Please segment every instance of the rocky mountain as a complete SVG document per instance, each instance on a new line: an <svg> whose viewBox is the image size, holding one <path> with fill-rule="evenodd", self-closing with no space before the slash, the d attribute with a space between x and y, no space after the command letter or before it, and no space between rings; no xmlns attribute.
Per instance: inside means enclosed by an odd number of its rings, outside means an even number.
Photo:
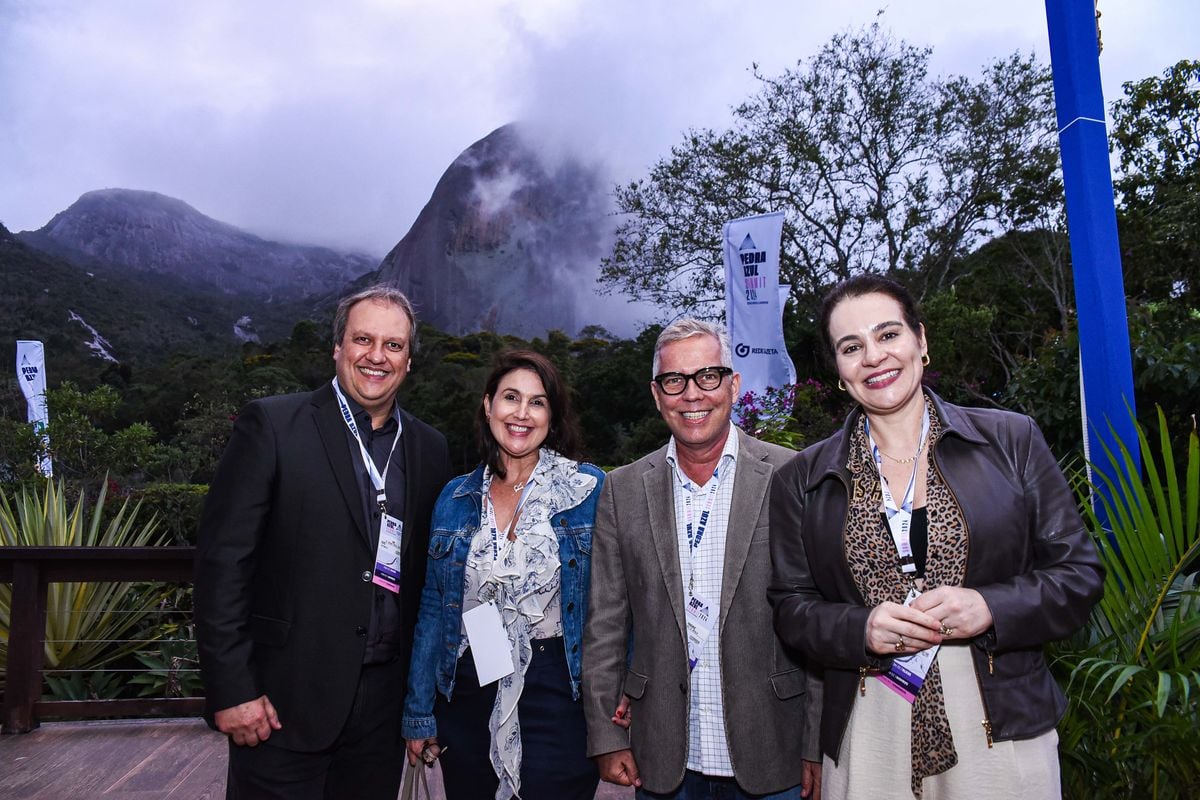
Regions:
<svg viewBox="0 0 1200 800"><path fill-rule="evenodd" d="M597 169L570 157L544 158L516 124L503 126L469 147L448 167L409 232L384 259L378 277L403 289L415 303L421 319L456 336L483 329L526 337L539 336L555 328L574 336L583 325L603 322L596 312L595 281L600 260L610 249L613 229L608 188Z"/></svg>
<svg viewBox="0 0 1200 800"><path fill-rule="evenodd" d="M228 294L268 301L294 300L309 296L339 293L349 283L378 266L376 260L366 255L342 253L326 248L269 241L204 215L183 201L153 192L121 189L105 189L86 193L38 231L17 234L23 242L93 271L132 271L182 279L190 284Z"/></svg>
<svg viewBox="0 0 1200 800"><path fill-rule="evenodd" d="M94 374L107 364L138 365L160 362L178 354L218 355L231 353L256 335L266 342L287 338L299 319L328 317L333 297L262 302L169 274L83 266L30 246L0 226L0 336L0 357L11 365L16 339L39 339L46 344L48 358L53 359L52 382L71 376Z"/></svg>

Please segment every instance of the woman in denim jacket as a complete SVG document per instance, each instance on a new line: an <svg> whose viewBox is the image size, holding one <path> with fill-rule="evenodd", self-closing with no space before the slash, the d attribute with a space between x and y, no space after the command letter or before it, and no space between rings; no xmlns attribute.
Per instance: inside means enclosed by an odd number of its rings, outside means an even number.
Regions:
<svg viewBox="0 0 1200 800"><path fill-rule="evenodd" d="M403 721L411 765L440 757L448 800L486 797L561 800L593 798L598 781L596 767L586 756L586 727L579 699L582 625L586 615L593 519L604 475L596 466L575 462L580 438L566 387L553 364L531 350L502 352L488 379L476 420L483 463L469 474L453 479L442 491L434 510L426 578L419 614ZM481 687L463 615L490 626L510 651L484 656L488 666L511 659L512 672Z"/></svg>

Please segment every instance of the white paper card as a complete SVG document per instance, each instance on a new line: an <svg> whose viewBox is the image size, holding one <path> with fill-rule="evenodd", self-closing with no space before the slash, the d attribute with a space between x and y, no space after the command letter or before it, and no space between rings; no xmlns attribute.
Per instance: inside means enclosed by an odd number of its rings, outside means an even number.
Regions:
<svg viewBox="0 0 1200 800"><path fill-rule="evenodd" d="M513 665L511 647L498 609L494 603L486 603L465 612L462 617L479 680L480 686L487 685L513 673L515 669Z"/></svg>

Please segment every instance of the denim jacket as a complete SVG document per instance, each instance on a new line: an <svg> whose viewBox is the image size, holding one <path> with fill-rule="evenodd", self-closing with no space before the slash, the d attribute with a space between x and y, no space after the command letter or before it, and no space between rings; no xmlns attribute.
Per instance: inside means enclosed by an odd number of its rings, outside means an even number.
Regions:
<svg viewBox="0 0 1200 800"><path fill-rule="evenodd" d="M453 691L460 639L466 562L471 542L480 526L484 467L480 465L471 473L454 478L441 492L433 513L425 582L419 611L401 732L405 739L423 739L437 735L433 712L435 689L450 699ZM574 699L580 698L582 628L587 612L593 520L605 473L591 464L580 463L579 471L597 478L596 486L581 504L553 515L550 522L556 532L561 565L561 600L564 643Z"/></svg>

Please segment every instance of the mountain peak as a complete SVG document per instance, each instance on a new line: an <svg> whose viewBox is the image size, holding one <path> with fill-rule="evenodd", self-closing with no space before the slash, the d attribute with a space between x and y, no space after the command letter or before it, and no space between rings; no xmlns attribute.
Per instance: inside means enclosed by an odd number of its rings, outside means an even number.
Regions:
<svg viewBox="0 0 1200 800"><path fill-rule="evenodd" d="M340 292L345 286L375 266L367 256L341 253L325 248L272 242L207 216L181 200L154 191L108 188L88 192L38 230L20 235L30 245L93 270L113 269L171 275L234 294L247 295L261 299L291 298Z"/></svg>
<svg viewBox="0 0 1200 800"><path fill-rule="evenodd" d="M417 306L421 318L442 330L458 334L484 329L530 337L555 329L575 333L582 318L592 318L596 308L594 286L599 263L611 244L612 221L606 183L597 170L565 154L558 158L545 158L539 143L530 140L523 125L511 124L498 128L467 148L449 165L411 229L381 263L380 278L404 290Z"/></svg>

